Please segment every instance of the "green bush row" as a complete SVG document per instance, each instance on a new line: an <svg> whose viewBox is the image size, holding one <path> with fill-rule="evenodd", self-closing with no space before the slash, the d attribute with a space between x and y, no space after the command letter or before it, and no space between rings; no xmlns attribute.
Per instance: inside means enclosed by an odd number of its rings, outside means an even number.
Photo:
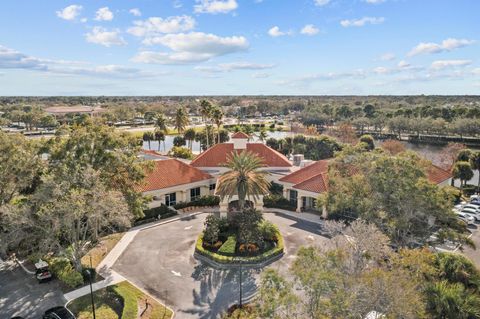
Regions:
<svg viewBox="0 0 480 319"><path fill-rule="evenodd" d="M264 196L264 207L271 208L278 208L287 210L294 211L296 210L296 206L289 201L289 200L285 198L281 195L272 195L268 196Z"/></svg>
<svg viewBox="0 0 480 319"><path fill-rule="evenodd" d="M221 247L219 248L218 253L224 255L231 256L235 255L236 241L236 237L234 236L229 236L227 240L223 243Z"/></svg>
<svg viewBox="0 0 480 319"><path fill-rule="evenodd" d="M69 260L65 258L56 257L49 260L48 261L50 269L55 276L69 287L74 288L79 286L83 284L84 280L82 274L74 269L71 264Z"/></svg>
<svg viewBox="0 0 480 319"><path fill-rule="evenodd" d="M218 206L220 202L220 198L218 196L208 195L200 198L196 200L189 202L181 202L175 205L174 206L175 209L181 209L189 207L205 207Z"/></svg>
<svg viewBox="0 0 480 319"><path fill-rule="evenodd" d="M196 252L218 263L224 264L239 263L258 263L262 262L271 258L282 254L284 250L284 242L283 238L280 233L277 233L277 245L271 250L267 251L260 255L251 257L249 256L234 257L232 256L226 256L211 252L207 250L203 247L203 233L199 235L196 245Z"/></svg>
<svg viewBox="0 0 480 319"><path fill-rule="evenodd" d="M158 219L164 219L170 217L176 216L177 214L178 213L165 205L162 204L161 206L145 210L144 211L144 215L143 217L136 220L135 219L134 225L141 225L147 223L152 222Z"/></svg>

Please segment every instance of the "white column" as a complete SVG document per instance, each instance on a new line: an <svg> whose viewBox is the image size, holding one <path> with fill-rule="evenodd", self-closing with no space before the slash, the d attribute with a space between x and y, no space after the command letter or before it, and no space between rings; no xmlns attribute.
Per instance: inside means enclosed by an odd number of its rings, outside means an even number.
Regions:
<svg viewBox="0 0 480 319"><path fill-rule="evenodd" d="M303 203L302 196L299 195L301 194L298 194L297 199L297 207L296 211L297 213L301 213L302 205Z"/></svg>
<svg viewBox="0 0 480 319"><path fill-rule="evenodd" d="M285 187L284 186L283 193L283 197L287 199L289 199L289 190Z"/></svg>

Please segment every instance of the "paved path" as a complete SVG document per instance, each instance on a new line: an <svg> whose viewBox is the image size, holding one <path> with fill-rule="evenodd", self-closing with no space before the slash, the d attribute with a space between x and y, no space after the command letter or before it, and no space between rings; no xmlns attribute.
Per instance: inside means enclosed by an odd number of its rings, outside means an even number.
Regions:
<svg viewBox="0 0 480 319"><path fill-rule="evenodd" d="M240 273L238 269L228 270L216 270L204 265L193 257L194 246L198 235L202 231L206 213L146 229L139 232L114 265L113 269L134 284L157 298L161 301L174 309L178 318L187 319L194 318L209 319L218 318L229 306L238 302L239 294L239 279ZM299 247L313 244L321 245L329 240L320 235L320 226L318 220L314 222L303 220L292 214L272 214L265 214L265 218L277 224L285 239L286 245L285 256L271 265L282 273L286 273ZM251 296L256 292L258 280L261 271L244 269L242 273L243 291L245 296Z"/></svg>
<svg viewBox="0 0 480 319"><path fill-rule="evenodd" d="M15 315L22 316L27 319L34 319L41 318L45 310L55 306L66 304L57 281L53 281L46 283L39 284L33 275L27 274L19 265L12 261L0 262L0 319L9 318Z"/></svg>

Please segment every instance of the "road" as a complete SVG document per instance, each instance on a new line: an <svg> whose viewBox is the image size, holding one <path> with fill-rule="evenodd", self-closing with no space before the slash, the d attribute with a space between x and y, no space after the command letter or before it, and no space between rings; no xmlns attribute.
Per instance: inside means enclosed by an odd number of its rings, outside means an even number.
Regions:
<svg viewBox="0 0 480 319"><path fill-rule="evenodd" d="M228 307L238 302L239 296L239 270L216 270L204 265L193 257L194 247L197 237L203 228L203 224L207 215L203 214L191 219L182 220L141 231L116 262L113 269L175 310L178 318L187 319L193 318L210 319L219 318ZM270 266L285 274L298 248L302 246L314 244L320 246L329 240L319 235L317 224L307 222L283 216L272 214L265 214L266 218L276 224L285 238L286 246L284 257ZM256 291L260 272L259 270L242 270L242 285L244 296L252 295Z"/></svg>
<svg viewBox="0 0 480 319"><path fill-rule="evenodd" d="M8 261L4 262L0 262L0 318L9 318L16 315L24 317L26 319L36 319L41 318L45 310L55 306L64 305L65 301L62 293L57 281L39 284L33 275L26 274L16 263Z"/></svg>

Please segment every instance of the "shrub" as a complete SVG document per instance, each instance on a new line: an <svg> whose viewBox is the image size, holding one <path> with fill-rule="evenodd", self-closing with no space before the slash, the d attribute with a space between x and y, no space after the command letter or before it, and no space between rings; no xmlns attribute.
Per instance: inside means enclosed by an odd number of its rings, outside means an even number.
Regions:
<svg viewBox="0 0 480 319"><path fill-rule="evenodd" d="M189 207L205 207L218 206L220 202L220 198L218 196L208 195L200 198L194 201L188 202L183 202L179 203L174 206L175 209L181 209Z"/></svg>
<svg viewBox="0 0 480 319"><path fill-rule="evenodd" d="M218 253L229 256L233 256L235 253L236 244L236 240L235 236L229 236L228 238L223 244L218 251Z"/></svg>
<svg viewBox="0 0 480 319"><path fill-rule="evenodd" d="M82 274L75 270L72 266L69 260L65 258L61 258L57 257L58 258L53 258L48 261L50 269L55 276L69 287L74 288L83 284L84 282Z"/></svg>
<svg viewBox="0 0 480 319"><path fill-rule="evenodd" d="M279 231L277 227L272 223L268 221L264 220L259 224L258 229L262 237L266 240L272 241L276 240L277 233L279 233Z"/></svg>
<svg viewBox="0 0 480 319"><path fill-rule="evenodd" d="M263 221L263 217L261 213L254 209L249 209L234 215L234 223L238 230L237 234L237 238L240 243L255 243L259 245L262 244L263 240L258 230L258 225Z"/></svg>
<svg viewBox="0 0 480 319"><path fill-rule="evenodd" d="M264 196L264 206L268 208L276 208L294 211L296 210L296 206L293 204L287 199L280 195L272 195L268 196Z"/></svg>
<svg viewBox="0 0 480 319"><path fill-rule="evenodd" d="M163 219L177 215L177 212L162 204L161 206L149 209L143 211L144 215L143 217L136 220L135 220L134 224L137 225L145 224L146 223L151 222L157 219Z"/></svg>
<svg viewBox="0 0 480 319"><path fill-rule="evenodd" d="M188 159L192 159L193 158L193 154L191 150L185 147L174 146L167 154L176 158Z"/></svg>
<svg viewBox="0 0 480 319"><path fill-rule="evenodd" d="M211 245L212 245L219 240L218 239L220 231L219 224L219 218L213 215L209 215L206 219L204 225L205 225L204 236L203 238L205 242Z"/></svg>

